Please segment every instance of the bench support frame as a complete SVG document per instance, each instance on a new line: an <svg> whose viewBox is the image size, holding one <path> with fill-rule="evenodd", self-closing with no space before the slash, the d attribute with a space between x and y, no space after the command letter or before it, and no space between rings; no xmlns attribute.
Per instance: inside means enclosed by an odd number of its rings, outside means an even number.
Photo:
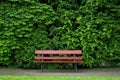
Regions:
<svg viewBox="0 0 120 80"><path fill-rule="evenodd" d="M41 62L41 72L43 72L43 64Z"/></svg>
<svg viewBox="0 0 120 80"><path fill-rule="evenodd" d="M76 73L78 71L77 64L78 63L74 63L74 68ZM41 63L40 67L41 65L41 72L43 72L43 64Z"/></svg>
<svg viewBox="0 0 120 80"><path fill-rule="evenodd" d="M78 68L77 67L77 63L74 64L75 71L76 73Z"/></svg>
<svg viewBox="0 0 120 80"><path fill-rule="evenodd" d="M42 62L41 65L41 72L43 72L43 64ZM44 54L40 55L43 57L44 57ZM43 62L43 60L41 61Z"/></svg>

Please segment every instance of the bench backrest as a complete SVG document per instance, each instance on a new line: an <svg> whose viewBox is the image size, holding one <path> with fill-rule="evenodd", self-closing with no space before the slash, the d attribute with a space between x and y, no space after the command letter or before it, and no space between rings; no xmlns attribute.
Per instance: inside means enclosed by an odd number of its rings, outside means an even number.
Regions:
<svg viewBox="0 0 120 80"><path fill-rule="evenodd" d="M81 56L82 52L81 50L36 50L35 52L36 56L35 57L35 61L33 62L40 63L79 63L83 62L82 59L82 54ZM52 54L53 55L52 56L48 56L50 55ZM68 56L64 56L65 55L70 55ZM55 56L53 56L54 55L55 53ZM56 55L57 53L57 57ZM62 54L63 56L61 56Z"/></svg>
<svg viewBox="0 0 120 80"><path fill-rule="evenodd" d="M80 50L37 50L36 49L35 54L82 54L82 51Z"/></svg>

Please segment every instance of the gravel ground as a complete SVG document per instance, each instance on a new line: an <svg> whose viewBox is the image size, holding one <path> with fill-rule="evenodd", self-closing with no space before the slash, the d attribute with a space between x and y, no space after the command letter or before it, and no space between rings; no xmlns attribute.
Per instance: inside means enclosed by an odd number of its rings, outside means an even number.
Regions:
<svg viewBox="0 0 120 80"><path fill-rule="evenodd" d="M69 69L63 70L64 69L60 70L45 70L42 72L41 73L39 69L18 69L4 68L0 68L0 76L7 75L15 75L19 76L23 75L34 76L107 76L120 77L120 68L109 68L95 69L79 69L78 72L76 72L73 70L67 70Z"/></svg>

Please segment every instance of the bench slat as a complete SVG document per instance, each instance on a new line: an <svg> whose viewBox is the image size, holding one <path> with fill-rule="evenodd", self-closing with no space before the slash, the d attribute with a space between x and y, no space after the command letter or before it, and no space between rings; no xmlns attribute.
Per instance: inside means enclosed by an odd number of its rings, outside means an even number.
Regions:
<svg viewBox="0 0 120 80"><path fill-rule="evenodd" d="M82 57L62 57L64 56L60 57L54 56L50 57L52 56L48 57L42 57L36 56L35 59L38 60L82 60Z"/></svg>
<svg viewBox="0 0 120 80"><path fill-rule="evenodd" d="M83 64L85 62L83 61L47 61L41 62L43 61L36 61L36 60L33 62L38 63L78 63Z"/></svg>
<svg viewBox="0 0 120 80"><path fill-rule="evenodd" d="M36 49L35 54L82 54L82 51L80 50L37 50Z"/></svg>

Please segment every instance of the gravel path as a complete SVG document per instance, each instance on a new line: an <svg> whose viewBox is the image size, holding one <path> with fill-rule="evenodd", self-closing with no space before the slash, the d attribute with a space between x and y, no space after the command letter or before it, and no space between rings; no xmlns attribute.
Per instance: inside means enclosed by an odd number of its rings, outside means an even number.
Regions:
<svg viewBox="0 0 120 80"><path fill-rule="evenodd" d="M120 77L120 68L106 68L102 69L104 68L100 69L79 69L78 72L74 72L73 70L66 70L68 69L64 70L44 70L44 72L40 72L40 70L36 69L38 70L34 69L30 70L32 69L16 69L4 68L0 68L0 76L5 75L16 75L21 76L21 75L36 76L107 76Z"/></svg>

